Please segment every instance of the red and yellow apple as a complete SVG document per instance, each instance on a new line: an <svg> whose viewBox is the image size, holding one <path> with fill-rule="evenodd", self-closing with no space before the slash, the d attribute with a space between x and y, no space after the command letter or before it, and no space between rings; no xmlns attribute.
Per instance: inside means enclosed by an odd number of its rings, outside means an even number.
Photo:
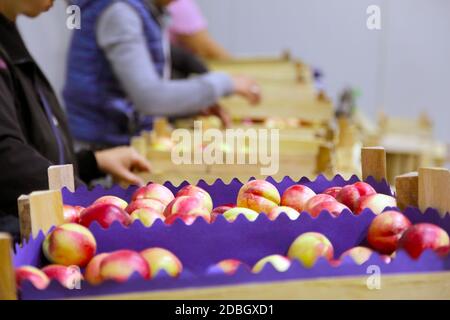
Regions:
<svg viewBox="0 0 450 320"><path fill-rule="evenodd" d="M217 218L219 215L223 215L225 212L231 209L236 207L236 205L232 204L228 204L224 205L214 208L211 213L211 222L214 222Z"/></svg>
<svg viewBox="0 0 450 320"><path fill-rule="evenodd" d="M382 194L374 194L370 195L364 196L360 198L356 207L353 213L357 214L361 213L364 209L368 208L375 214L379 214L383 212L387 207L396 207L397 205L396 199L394 197Z"/></svg>
<svg viewBox="0 0 450 320"><path fill-rule="evenodd" d="M351 257L351 258L357 265L361 265L368 261L370 258L373 252L372 250L366 247L361 246L357 246L350 249L346 251L340 256L340 260L344 259L347 256Z"/></svg>
<svg viewBox="0 0 450 320"><path fill-rule="evenodd" d="M304 209L304 211L311 213L311 212L314 208L315 207L321 203L326 202L330 202L337 203L336 199L329 195L325 194L319 194L310 198L306 203Z"/></svg>
<svg viewBox="0 0 450 320"><path fill-rule="evenodd" d="M109 280L113 280L117 282L124 282L128 280L132 274L136 272L141 275L145 279L150 279L150 269L148 264L146 260L138 253L134 251L128 250L120 250L108 254L108 255L101 260L100 265L100 276L103 281Z"/></svg>
<svg viewBox="0 0 450 320"><path fill-rule="evenodd" d="M329 195L333 197L334 198L336 198L338 194L339 194L342 189L342 187L331 187L329 188L328 188L324 191L321 193L324 194Z"/></svg>
<svg viewBox="0 0 450 320"><path fill-rule="evenodd" d="M173 215L190 216L202 217L208 222L210 222L211 217L209 209L205 208L204 204L204 200L198 197L192 196L181 196L174 199L166 208L163 215L167 218Z"/></svg>
<svg viewBox="0 0 450 320"><path fill-rule="evenodd" d="M82 210L84 210L84 208L79 206L63 205L64 222L67 223L79 223L80 219L80 215Z"/></svg>
<svg viewBox="0 0 450 320"><path fill-rule="evenodd" d="M174 198L173 193L166 187L160 184L153 183L146 186L142 187L135 191L132 197L132 201L143 199L151 199L160 201L166 207Z"/></svg>
<svg viewBox="0 0 450 320"><path fill-rule="evenodd" d="M114 196L109 195L98 198L93 204L93 205L98 204L109 204L114 205L124 210L128 205L128 203L124 200L120 198L115 196Z"/></svg>
<svg viewBox="0 0 450 320"><path fill-rule="evenodd" d="M326 201L318 204L309 211L309 212L312 217L318 217L322 211L326 211L330 213L332 216L336 217L340 215L344 210L350 210L348 207L343 204L336 201Z"/></svg>
<svg viewBox="0 0 450 320"><path fill-rule="evenodd" d="M212 267L211 270L219 270L224 273L228 275L232 275L236 273L237 269L242 265L246 265L244 263L238 260L234 259L226 259L219 262Z"/></svg>
<svg viewBox="0 0 450 320"><path fill-rule="evenodd" d="M270 255L265 257L261 259L253 266L252 271L253 273L257 273L261 272L265 265L268 263L272 264L273 267L279 272L284 272L288 270L291 264L291 260L284 256L276 254L272 255Z"/></svg>
<svg viewBox="0 0 450 320"><path fill-rule="evenodd" d="M314 265L319 258L322 257L330 261L333 259L334 251L333 247L331 243L326 236L316 232L307 232L297 237L291 245L288 251L288 257L292 259L296 259L300 261L305 267L310 268Z"/></svg>
<svg viewBox="0 0 450 320"><path fill-rule="evenodd" d="M228 222L234 222L240 214L244 216L250 221L255 221L259 215L259 213L251 209L245 208L236 207L229 210L224 213L223 216Z"/></svg>
<svg viewBox="0 0 450 320"><path fill-rule="evenodd" d="M46 288L50 281L46 274L40 270L35 267L31 266L22 266L15 269L15 273L17 288L21 288L22 282L26 280L31 282L35 288L42 290Z"/></svg>
<svg viewBox="0 0 450 320"><path fill-rule="evenodd" d="M131 214L131 218L133 222L137 220L138 220L146 227L151 227L156 220L160 220L164 222L165 218L162 214L155 210L150 208L142 208L136 210Z"/></svg>
<svg viewBox="0 0 450 320"><path fill-rule="evenodd" d="M180 220L184 222L184 224L188 225L192 225L197 219L197 218L204 219L204 217L202 216L188 215L174 214L169 216L163 221L168 225L171 225L176 222L174 221Z"/></svg>
<svg viewBox="0 0 450 320"><path fill-rule="evenodd" d="M147 261L151 273L150 277L152 278L156 276L163 269L169 276L174 277L178 277L182 271L183 267L181 262L173 253L168 250L161 248L155 248L157 247L144 250L140 253L143 258Z"/></svg>
<svg viewBox="0 0 450 320"><path fill-rule="evenodd" d="M284 206L290 207L300 212L304 211L306 204L310 199L316 195L316 193L308 187L303 185L293 185L285 190L281 198L281 205Z"/></svg>
<svg viewBox="0 0 450 320"><path fill-rule="evenodd" d="M197 198L201 199L205 208L210 212L213 210L213 202L211 197L208 192L201 188L197 186L192 185L188 185L184 187L176 194L176 197L189 196L197 197Z"/></svg>
<svg viewBox="0 0 450 320"><path fill-rule="evenodd" d="M266 213L270 212L273 208L279 206L281 200L280 195L278 191L275 186L268 182L264 180L252 180L242 186L238 194L237 201L237 207L246 208L253 210L259 213Z"/></svg>
<svg viewBox="0 0 450 320"><path fill-rule="evenodd" d="M100 265L104 258L108 256L108 253L103 253L95 256L88 264L85 269L84 277L86 281L90 283L92 285L98 285L102 283L103 281L102 277L100 275Z"/></svg>
<svg viewBox="0 0 450 320"><path fill-rule="evenodd" d="M274 207L267 215L270 220L276 220L281 213L285 213L291 220L296 220L300 215L300 213L296 210L291 207L283 206L279 206L281 207Z"/></svg>
<svg viewBox="0 0 450 320"><path fill-rule="evenodd" d="M50 280L54 279L58 281L64 287L69 289L73 289L80 284L81 280L83 280L83 276L80 272L79 268L70 266L72 267L52 264L54 265L49 265L43 268L42 270Z"/></svg>
<svg viewBox="0 0 450 320"><path fill-rule="evenodd" d="M72 224L64 224L53 229L46 237L42 246L44 254L51 263L68 266L75 265L83 267L90 261L95 254L97 246L96 241L92 233L86 228L78 224Z"/></svg>
<svg viewBox="0 0 450 320"><path fill-rule="evenodd" d="M445 230L436 225L429 223L419 223L408 228L403 234L399 241L399 248L403 249L414 259L419 258L423 251L427 249L430 249L434 251L438 251L445 247L450 246L449 236Z"/></svg>
<svg viewBox="0 0 450 320"><path fill-rule="evenodd" d="M380 214L373 219L368 230L367 239L370 246L374 249L383 254L392 254L397 248L398 242L402 235L411 225L411 223L408 218L401 213L396 211L387 211Z"/></svg>
<svg viewBox="0 0 450 320"><path fill-rule="evenodd" d="M358 182L351 185L344 186L336 197L337 200L347 206L351 211L355 210L358 204L359 199L362 197L374 194L376 194L375 189L368 184L364 182Z"/></svg>
<svg viewBox="0 0 450 320"><path fill-rule="evenodd" d="M162 215L164 211L166 206L161 202L157 200L153 199L137 199L130 203L125 210L126 212L130 214L139 209L148 208L150 208L157 211Z"/></svg>
<svg viewBox="0 0 450 320"><path fill-rule="evenodd" d="M132 222L131 218L127 212L120 208L112 204L100 203L91 206L82 211L80 218L80 224L84 226L89 227L92 222L96 221L104 228L110 227L113 222L117 221L123 225L128 226Z"/></svg>

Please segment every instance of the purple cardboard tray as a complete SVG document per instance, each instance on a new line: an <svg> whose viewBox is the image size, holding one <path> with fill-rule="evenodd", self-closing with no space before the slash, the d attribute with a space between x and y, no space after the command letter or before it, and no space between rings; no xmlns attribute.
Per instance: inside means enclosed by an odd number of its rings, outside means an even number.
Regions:
<svg viewBox="0 0 450 320"><path fill-rule="evenodd" d="M218 272L210 267L221 260L232 258L241 260L250 267L262 257L272 254L285 255L292 241L300 234L310 231L320 232L327 236L333 244L336 259L346 250L358 245L364 245L367 229L375 215L369 210L365 210L358 217L346 210L336 219L327 212L322 212L317 219L303 213L297 220L292 221L284 214L274 221L270 221L265 215L261 215L255 222L250 222L242 215L232 224L220 216L214 224L208 224L200 218L190 226L186 226L180 219L170 227L159 221L150 228L146 228L138 221L126 228L117 223L106 230L94 223L90 228L97 240L98 246L97 253L109 252L124 248L138 251L155 246L166 248L179 257L185 267L179 278L171 278L163 272L150 280L144 280L137 274L125 283L120 284L110 281L106 282L99 286L92 286L85 282L81 282L81 290L67 290L54 280L46 290L41 291L35 288L29 282L22 284L21 299L47 299L70 298L137 292L168 290L197 287L294 280L351 275L367 275L368 266L377 265L382 273L401 273L430 272L450 270L450 256L444 259L439 257L433 252L427 251L417 260L412 260L402 250L390 264L385 264L378 254L374 254L369 261L359 267L350 258L346 258L339 267L334 267L324 260L319 260L313 268L307 269L295 260L287 272L278 272L269 264L258 274L251 273L249 267L242 267L232 276ZM32 239L22 248L17 246L14 260L15 266L30 265L41 267L47 264L41 253L41 246L45 235L41 233L36 239ZM75 204L90 203L102 194L113 194L128 200L134 190L130 188L126 190L119 188L108 190L98 188L91 193L86 190L79 190L72 194L64 192L66 203ZM216 204L232 202L242 184L234 179L229 186L219 180L211 186L199 184L210 192L215 201L215 195L220 195L220 200ZM413 222L428 222L437 224L450 233L450 215L442 219L435 210L428 210L424 215L416 208L408 208L405 213ZM302 180L319 192L332 185L343 185L355 182L355 180L346 181L339 177L329 181L319 177L316 181ZM274 184L282 191L294 182L289 179L284 179L279 183ZM382 192L383 184L376 186L377 191ZM390 190L385 184L384 191L389 194ZM177 187L170 186L174 192Z"/></svg>

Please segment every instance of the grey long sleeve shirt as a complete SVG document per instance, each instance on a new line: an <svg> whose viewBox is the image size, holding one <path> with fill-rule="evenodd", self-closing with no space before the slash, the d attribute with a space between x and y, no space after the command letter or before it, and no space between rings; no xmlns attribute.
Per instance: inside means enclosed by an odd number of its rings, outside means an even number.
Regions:
<svg viewBox="0 0 450 320"><path fill-rule="evenodd" d="M118 1L110 6L100 17L97 27L96 34L98 43L105 53L112 66L114 72L119 81L138 112L145 114L159 116L174 116L195 113L214 104L222 97L231 94L233 90L232 80L228 75L214 72L184 80L170 80L161 78L156 69L148 50L141 19L137 12L127 3Z"/></svg>

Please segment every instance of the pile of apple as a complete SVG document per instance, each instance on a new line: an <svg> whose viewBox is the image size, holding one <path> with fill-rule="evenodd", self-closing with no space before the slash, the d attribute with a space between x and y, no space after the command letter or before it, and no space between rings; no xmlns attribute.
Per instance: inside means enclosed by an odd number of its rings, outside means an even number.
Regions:
<svg viewBox="0 0 450 320"><path fill-rule="evenodd" d="M83 279L93 285L98 285L108 280L119 282L127 281L134 273L138 273L144 279L152 279L163 269L169 276L176 277L181 273L183 266L179 259L171 252L162 248L149 248L140 252L125 249L107 253L96 254L97 244L93 235L87 228L77 224L69 223L55 228L46 237L42 245L43 252L50 264L41 270L32 266L24 266L16 269L16 280L19 288L24 280L29 280L37 289L46 289L51 279L55 279L69 289L75 282ZM345 257L349 257L358 265L365 263L375 251L382 255L383 260L388 263L394 258L397 250L403 249L414 259L418 259L424 250L430 249L444 257L450 253L450 244L449 237L446 231L435 225L427 223L421 223L414 225L402 213L395 211L385 211L374 218L368 230L367 241L370 247L357 246L346 251L338 259L334 259L334 249L332 243L325 235L315 232L307 232L298 236L288 248L286 256L277 254L267 256L258 261L250 270L255 273L259 273L267 263L271 263L277 271L284 272L289 268L293 260L297 260L307 268L312 268L319 258L323 258L329 261L331 266L339 266ZM233 274L239 266L246 266L243 262L233 259L226 259L212 266L210 270L219 270L226 274ZM81 268L85 270L81 273Z"/></svg>
<svg viewBox="0 0 450 320"><path fill-rule="evenodd" d="M405 250L411 258L418 259L425 250L432 250L442 257L450 255L450 242L448 233L438 226L428 223L421 223L412 225L408 218L398 211L386 211L374 218L368 230L367 241L370 247L356 246L344 252L338 259L334 259L334 249L332 243L325 235L315 232L306 232L297 237L289 247L286 255L274 254L262 258L251 268L252 272L259 273L269 262L278 272L283 272L289 269L293 260L298 260L305 268L312 268L319 258L324 258L333 266L337 267L342 264L344 258L349 257L358 265L364 264L376 251L385 263L389 263L395 258L397 250ZM233 259L226 259L213 266L210 271L215 271L219 270L227 274L234 274L240 266L249 267L241 261Z"/></svg>
<svg viewBox="0 0 450 320"><path fill-rule="evenodd" d="M74 283L84 280L93 285L98 285L108 280L119 282L126 282L135 272L145 279L152 279L163 269L169 276L176 277L181 273L183 266L179 259L172 253L166 249L155 247L146 249L140 252L129 250L120 250L108 253L96 254L97 246L96 240L93 235L87 228L77 224L69 223L57 227L47 235L42 245L43 252L50 264L41 269L31 266L23 266L16 269L16 281L19 289L24 280L28 280L38 289L44 290L48 285L51 279L55 279L66 288L73 288ZM84 268L84 274L80 271Z"/></svg>
<svg viewBox="0 0 450 320"><path fill-rule="evenodd" d="M372 210L375 214L379 214L387 207L396 207L396 201L393 197L377 193L368 183L360 182L342 187L333 187L326 190L322 194L317 194L307 186L298 184L290 187L281 195L273 184L264 180L253 180L242 186L237 196L236 204L230 204L222 205L213 209L213 202L210 195L202 188L192 185L188 185L183 188L175 195L165 186L153 183L139 189L133 194L131 204L115 196L104 196L96 200L93 204L86 208L64 205L65 222L70 223L78 223L87 227L96 220L102 227L106 228L116 221L126 226L130 225L134 220L140 220L144 226L149 227L157 220L161 220L168 224L172 224L175 220L180 219L190 226L199 216L209 223L215 221L218 215L222 215L228 222L233 222L242 213L248 220L253 221L261 214L266 214L270 220L274 220L283 212L293 220L299 217L301 212L308 212L311 216L316 217L323 211L327 211L334 216L340 215L343 210L348 210L357 215L367 208Z"/></svg>

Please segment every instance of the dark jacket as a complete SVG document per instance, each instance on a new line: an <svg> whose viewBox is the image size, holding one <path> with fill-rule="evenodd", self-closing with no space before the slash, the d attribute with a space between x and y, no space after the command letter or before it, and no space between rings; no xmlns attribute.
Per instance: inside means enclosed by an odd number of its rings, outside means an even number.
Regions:
<svg viewBox="0 0 450 320"><path fill-rule="evenodd" d="M48 188L47 170L49 166L56 164L72 163L75 167L78 185L101 176L94 155L91 151L83 151L75 154L73 150L73 142L68 130L66 118L49 83L26 48L20 35L15 25L0 14L0 171L0 230L14 233L18 232L17 215L17 199L20 195Z"/></svg>

